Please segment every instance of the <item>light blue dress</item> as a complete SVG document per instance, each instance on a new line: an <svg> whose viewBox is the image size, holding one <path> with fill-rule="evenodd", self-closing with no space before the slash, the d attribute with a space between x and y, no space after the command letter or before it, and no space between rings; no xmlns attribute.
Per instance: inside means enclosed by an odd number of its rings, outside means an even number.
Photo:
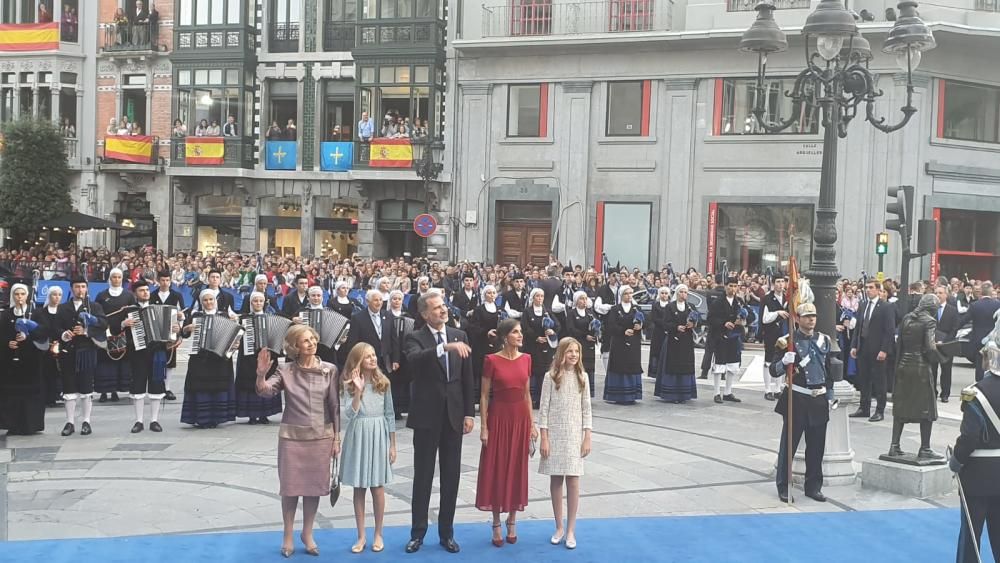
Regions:
<svg viewBox="0 0 1000 563"><path fill-rule="evenodd" d="M355 488L381 487L392 481L392 468L389 460L390 434L395 432L395 420L391 392L388 388L384 394L376 392L371 383L367 381L359 410L355 411L352 406L353 398L347 391L342 392L342 406L341 411L346 420L340 462L340 476L342 484Z"/></svg>

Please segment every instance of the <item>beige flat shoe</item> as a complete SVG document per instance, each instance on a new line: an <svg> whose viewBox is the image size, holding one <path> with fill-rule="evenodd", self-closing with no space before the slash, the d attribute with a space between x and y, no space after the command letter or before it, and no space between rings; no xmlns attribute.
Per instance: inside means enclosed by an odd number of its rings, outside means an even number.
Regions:
<svg viewBox="0 0 1000 563"><path fill-rule="evenodd" d="M355 554L361 554L365 549L366 545L366 541L361 541L361 542L354 544L351 549L351 552Z"/></svg>

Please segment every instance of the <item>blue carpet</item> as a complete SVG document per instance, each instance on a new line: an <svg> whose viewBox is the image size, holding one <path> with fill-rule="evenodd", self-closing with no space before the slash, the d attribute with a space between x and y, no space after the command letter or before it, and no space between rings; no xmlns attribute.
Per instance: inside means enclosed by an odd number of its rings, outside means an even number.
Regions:
<svg viewBox="0 0 1000 563"><path fill-rule="evenodd" d="M478 563L525 561L568 562L620 562L673 561L689 563L714 562L752 562L839 563L857 561L923 563L954 562L960 515L956 508L865 512L602 519L581 520L578 525L578 548L574 551L547 543L553 527L550 521L526 521L519 526L519 543L498 549L490 545L488 523L457 525L456 538L463 548L460 554L452 557L437 545L434 526L429 531L428 542L419 553L407 556L402 552L409 530L399 527L386 529L386 552L353 556L348 552L356 537L352 529L318 530L315 537L323 552L319 560L404 562L415 563L450 561L474 561ZM194 535L150 536L98 539L0 543L0 561L91 562L166 563L283 561L279 553L281 534L277 532L255 532ZM312 561L297 544L294 560L305 562Z"/></svg>

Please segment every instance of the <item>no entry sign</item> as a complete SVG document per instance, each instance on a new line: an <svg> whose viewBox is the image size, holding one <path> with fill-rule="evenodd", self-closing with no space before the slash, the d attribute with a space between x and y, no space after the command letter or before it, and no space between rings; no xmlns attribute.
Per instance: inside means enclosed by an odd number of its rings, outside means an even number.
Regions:
<svg viewBox="0 0 1000 563"><path fill-rule="evenodd" d="M424 238L429 237L435 233L438 226L437 220L431 214L419 214L414 220L413 225L413 229L416 234Z"/></svg>

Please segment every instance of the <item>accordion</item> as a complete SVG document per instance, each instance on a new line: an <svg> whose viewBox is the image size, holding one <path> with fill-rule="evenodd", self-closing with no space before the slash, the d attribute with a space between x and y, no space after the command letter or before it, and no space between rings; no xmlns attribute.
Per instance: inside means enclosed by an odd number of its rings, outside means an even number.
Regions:
<svg viewBox="0 0 1000 563"><path fill-rule="evenodd" d="M131 331L136 351L146 349L149 344L157 342L175 342L178 334L173 330L177 316L177 310L176 306L160 305L148 305L148 306L128 313L128 318L134 321Z"/></svg>
<svg viewBox="0 0 1000 563"><path fill-rule="evenodd" d="M203 350L225 359L231 358L238 348L239 340L244 330L241 324L226 317L215 315L205 315L194 318L193 322L194 326L192 337L191 355L197 354Z"/></svg>
<svg viewBox="0 0 1000 563"><path fill-rule="evenodd" d="M348 331L350 322L349 319L333 311L324 309L306 309L299 312L299 319L315 330L319 336L319 343L330 349L337 349L341 340Z"/></svg>
<svg viewBox="0 0 1000 563"><path fill-rule="evenodd" d="M285 317L273 314L253 314L242 319L241 323L245 331L243 337L243 355L248 356L254 355L263 349L267 349L276 354L283 354L284 335L293 322Z"/></svg>

